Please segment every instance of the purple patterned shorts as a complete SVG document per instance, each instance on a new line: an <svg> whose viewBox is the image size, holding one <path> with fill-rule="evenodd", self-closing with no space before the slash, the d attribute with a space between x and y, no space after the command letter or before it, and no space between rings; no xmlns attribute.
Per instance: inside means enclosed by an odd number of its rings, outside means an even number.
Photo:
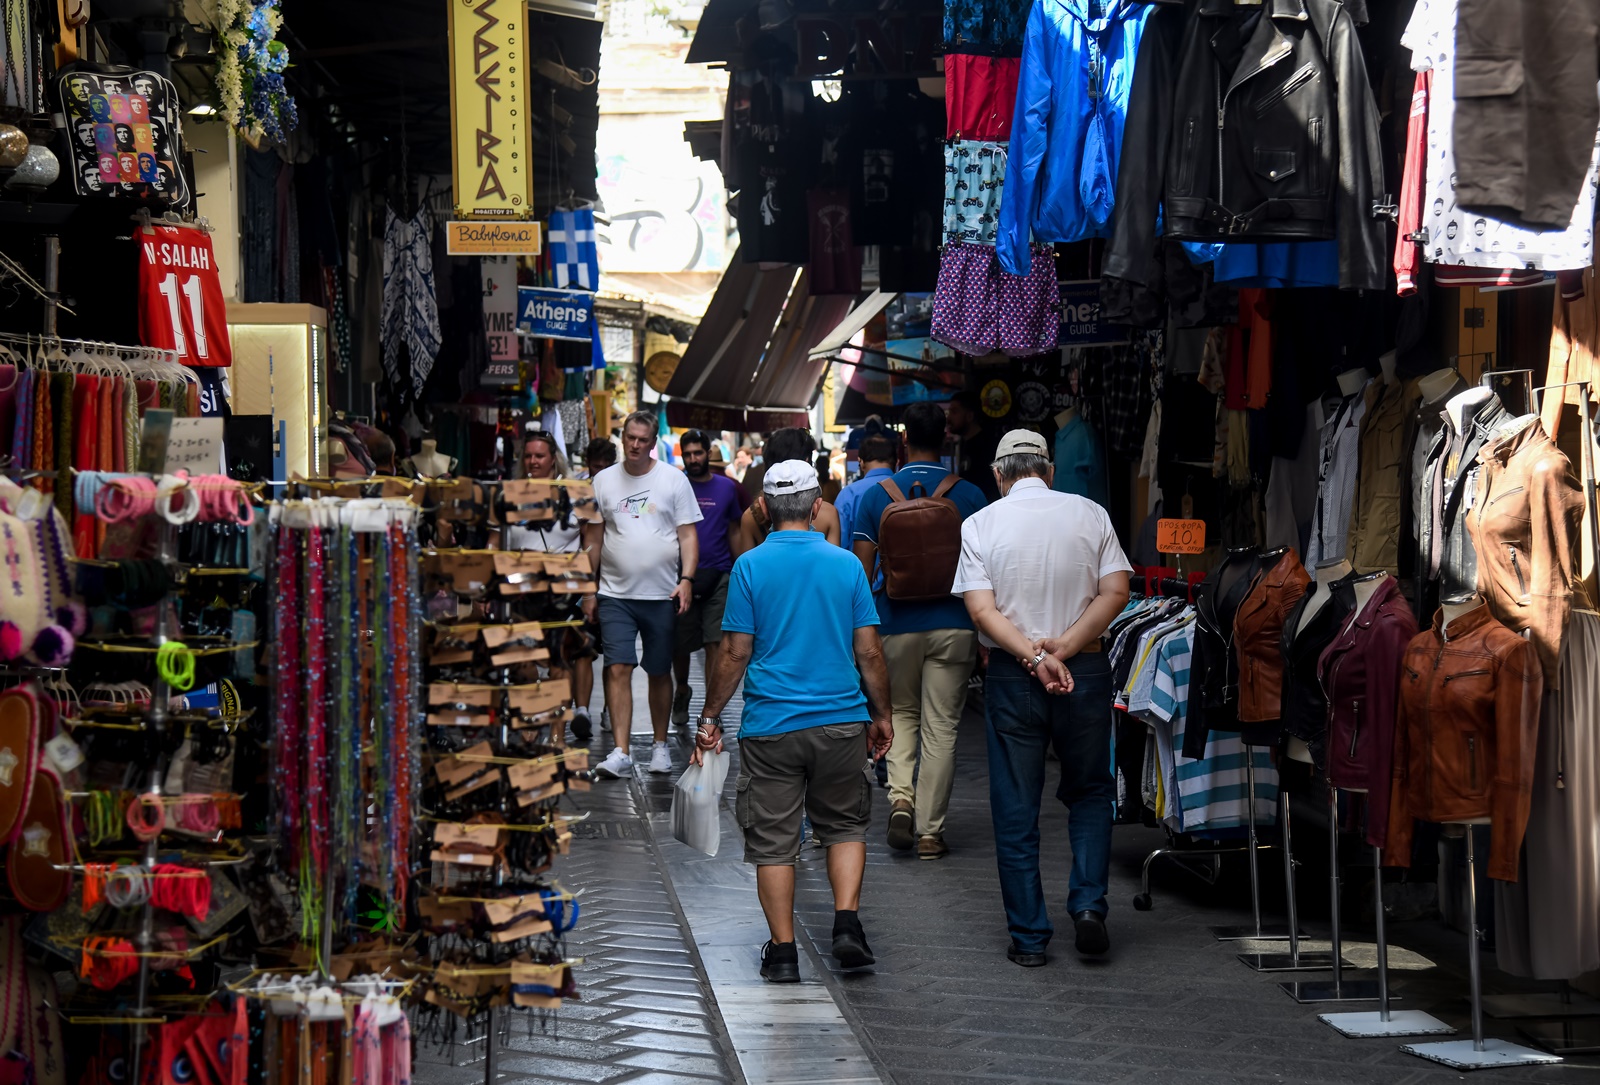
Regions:
<svg viewBox="0 0 1600 1085"><path fill-rule="evenodd" d="M1031 245L1031 270L1026 276L1013 276L1001 269L994 246L951 241L944 247L935 295L930 334L934 339L966 354L983 355L998 349L1009 356L1020 357L1054 351L1059 343L1060 298L1052 246Z"/></svg>

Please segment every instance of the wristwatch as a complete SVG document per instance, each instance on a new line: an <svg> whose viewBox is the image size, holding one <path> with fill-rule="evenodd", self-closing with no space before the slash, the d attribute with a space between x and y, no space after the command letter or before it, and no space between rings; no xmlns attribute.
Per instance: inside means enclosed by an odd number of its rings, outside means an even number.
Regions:
<svg viewBox="0 0 1600 1085"><path fill-rule="evenodd" d="M723 724L720 716L703 716L699 718L699 728L712 727L719 729L723 729Z"/></svg>

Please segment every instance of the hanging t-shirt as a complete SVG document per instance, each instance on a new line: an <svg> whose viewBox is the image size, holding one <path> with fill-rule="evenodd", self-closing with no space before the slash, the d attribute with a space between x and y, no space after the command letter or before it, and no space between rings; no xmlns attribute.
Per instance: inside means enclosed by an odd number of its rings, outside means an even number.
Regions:
<svg viewBox="0 0 1600 1085"><path fill-rule="evenodd" d="M1593 156L1569 226L1563 230L1538 231L1505 223L1481 214L1458 209L1455 196L1455 160L1453 147L1455 42L1458 0L1418 0L1401 42L1412 51L1412 70L1432 72L1431 86L1427 90L1427 154L1421 223L1428 237L1422 248L1423 258L1434 264L1555 270L1587 268L1591 263L1597 179L1596 161Z"/></svg>
<svg viewBox="0 0 1600 1085"><path fill-rule="evenodd" d="M647 601L670 599L680 577L680 556L677 527L699 522L703 516L685 474L657 460L645 475L631 475L621 463L603 470L593 481L596 501L605 523L598 593L613 598Z"/></svg>
<svg viewBox="0 0 1600 1085"><path fill-rule="evenodd" d="M805 264L810 256L806 189L816 161L804 115L786 108L784 89L775 82L760 79L750 91L750 107L736 150L741 184L737 214L741 252L745 262Z"/></svg>
<svg viewBox="0 0 1600 1085"><path fill-rule="evenodd" d="M807 194L807 209L810 245L809 276L809 291L812 296L833 295L858 295L861 289L861 254L854 241L849 192L841 188L812 189Z"/></svg>
<svg viewBox="0 0 1600 1085"><path fill-rule="evenodd" d="M201 229L156 225L149 230L135 230L135 239L139 243L140 267L138 284L140 339L146 345L174 351L180 362L192 367L227 367L231 365L231 343L220 276L210 237Z"/></svg>

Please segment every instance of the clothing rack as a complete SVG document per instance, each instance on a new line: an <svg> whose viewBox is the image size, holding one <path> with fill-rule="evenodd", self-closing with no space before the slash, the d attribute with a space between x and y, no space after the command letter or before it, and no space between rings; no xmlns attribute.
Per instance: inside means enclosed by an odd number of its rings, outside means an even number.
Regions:
<svg viewBox="0 0 1600 1085"><path fill-rule="evenodd" d="M1131 899L1134 909L1147 912L1154 906L1151 891L1151 871L1157 859L1167 858L1209 885L1217 882L1221 872L1221 856L1233 854L1250 855L1253 863L1255 809L1254 756L1246 746L1246 770L1251 782L1248 788L1250 839L1236 843L1217 843L1194 847L1177 847L1177 837L1169 827L1168 832L1172 839L1167 846L1157 848L1148 853L1142 865L1140 891ZM1164 566L1135 567L1131 581L1133 590L1145 598L1182 600L1192 608L1195 588L1205 577L1205 573L1192 573L1184 578L1176 568ZM1238 937L1272 937L1271 933L1255 933L1261 931L1259 894L1253 871L1252 881L1255 924ZM1209 859L1208 870L1191 861L1200 858ZM1130 787L1137 786L1136 781L1127 781Z"/></svg>

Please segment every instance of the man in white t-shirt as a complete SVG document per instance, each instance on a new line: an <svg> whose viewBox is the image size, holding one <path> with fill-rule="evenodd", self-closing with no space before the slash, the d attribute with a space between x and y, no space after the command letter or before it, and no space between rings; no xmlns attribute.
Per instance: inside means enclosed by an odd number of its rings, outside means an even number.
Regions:
<svg viewBox="0 0 1600 1085"><path fill-rule="evenodd" d="M952 592L962 596L984 645L991 649L985 684L990 795L1002 895L1011 937L1008 958L1022 967L1043 966L1052 931L1040 874L1038 822L1048 746L1056 750L1062 773L1056 795L1068 807L1072 862L1067 905L1074 922L1076 949L1085 956L1099 956L1110 948L1105 922L1116 789L1112 759L1112 680L1100 637L1129 600L1129 565L1105 509L1085 497L1050 490L1053 471L1045 438L1031 430L1013 430L1000 441L992 468L1002 498L963 521L961 557Z"/></svg>
<svg viewBox="0 0 1600 1085"><path fill-rule="evenodd" d="M650 456L657 437L657 418L646 412L634 412L623 424L623 461L598 473L592 483L604 523L584 527L584 544L599 561L599 592L586 603L586 616L600 624L607 699L615 747L596 771L615 779L631 772L632 672L641 664L648 677L648 700L654 739L649 771L668 774L672 767L666 739L673 691L671 674L677 616L689 608L698 558L696 523L703 517L693 491L683 472ZM642 655L635 650L642 640Z"/></svg>

